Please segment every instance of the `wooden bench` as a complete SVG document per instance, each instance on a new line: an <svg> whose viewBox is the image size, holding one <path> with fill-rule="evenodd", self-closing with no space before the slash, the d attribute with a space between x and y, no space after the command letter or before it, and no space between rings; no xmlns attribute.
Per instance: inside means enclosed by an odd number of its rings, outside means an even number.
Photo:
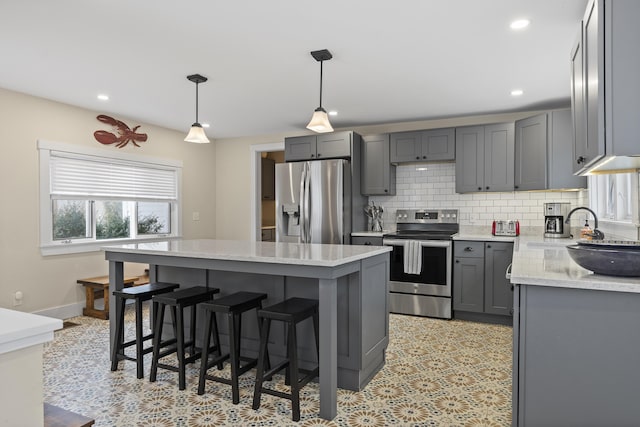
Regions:
<svg viewBox="0 0 640 427"><path fill-rule="evenodd" d="M77 280L77 282L85 287L86 295L86 305L83 311L83 315L97 318L105 320L109 319L109 276L100 276ZM135 286L140 277L136 276L125 277L123 281L125 287ZM95 298L104 297L104 309L100 310L95 308Z"/></svg>
<svg viewBox="0 0 640 427"><path fill-rule="evenodd" d="M95 420L75 413L47 403L45 401L44 406L44 427L89 427L95 424Z"/></svg>

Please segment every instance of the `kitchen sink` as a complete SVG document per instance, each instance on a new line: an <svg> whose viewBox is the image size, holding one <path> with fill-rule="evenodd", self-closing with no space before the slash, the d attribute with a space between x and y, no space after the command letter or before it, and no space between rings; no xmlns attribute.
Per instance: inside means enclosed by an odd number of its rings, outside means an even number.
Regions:
<svg viewBox="0 0 640 427"><path fill-rule="evenodd" d="M640 276L640 242L630 241L612 241L603 240L599 241L582 241L577 244L566 246L570 256L578 265L597 274L613 276L635 277Z"/></svg>

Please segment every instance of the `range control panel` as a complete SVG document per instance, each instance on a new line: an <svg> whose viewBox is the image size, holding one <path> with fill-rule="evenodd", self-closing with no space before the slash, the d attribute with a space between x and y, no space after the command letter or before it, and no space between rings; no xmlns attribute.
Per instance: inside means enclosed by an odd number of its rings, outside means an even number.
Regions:
<svg viewBox="0 0 640 427"><path fill-rule="evenodd" d="M452 209L430 210L424 209L400 209L396 211L396 222L399 223L446 223L453 224L458 223L458 209Z"/></svg>

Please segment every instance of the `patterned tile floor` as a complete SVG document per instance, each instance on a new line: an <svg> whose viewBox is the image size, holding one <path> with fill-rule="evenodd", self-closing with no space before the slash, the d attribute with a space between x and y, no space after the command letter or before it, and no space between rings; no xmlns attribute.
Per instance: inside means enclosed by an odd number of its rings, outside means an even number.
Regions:
<svg viewBox="0 0 640 427"><path fill-rule="evenodd" d="M396 426L447 426L492 427L511 425L511 328L456 320L448 321L408 316L390 315L390 343L387 353L387 363L361 393L338 390L338 415L332 422L318 418L318 386L313 382L306 386L301 397L301 421L292 423L289 401L263 394L261 408L255 412L251 407L255 370L241 377L241 400L239 405L232 405L230 386L209 381L204 396L197 396L197 376L199 364L189 366L187 370L187 390L178 391L177 374L159 369L157 383L148 382L150 354L145 361L146 378L137 380L134 362L120 362L119 371L111 372L108 351L108 322L88 317L77 317L69 320L77 325L56 332L54 341L45 346L44 365L44 401L93 418L96 427L109 426ZM133 311L128 306L126 335L133 337ZM282 378L276 377L277 384L282 384ZM228 375L227 364L224 371Z"/></svg>

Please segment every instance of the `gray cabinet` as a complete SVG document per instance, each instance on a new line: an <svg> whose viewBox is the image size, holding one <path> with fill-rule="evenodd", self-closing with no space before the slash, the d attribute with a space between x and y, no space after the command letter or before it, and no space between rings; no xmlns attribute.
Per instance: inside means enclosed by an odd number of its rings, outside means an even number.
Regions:
<svg viewBox="0 0 640 427"><path fill-rule="evenodd" d="M362 245L383 246L383 238L378 236L351 236L351 245Z"/></svg>
<svg viewBox="0 0 640 427"><path fill-rule="evenodd" d="M637 403L640 380L638 361L640 349L640 294L634 293L565 288L554 286L516 285L513 327L514 362L513 367L513 426L520 427L549 426L574 426L589 427L612 426L637 426L640 419L640 407Z"/></svg>
<svg viewBox="0 0 640 427"><path fill-rule="evenodd" d="M573 162L572 137L572 115L571 110L557 110L520 120L515 122L515 165L514 188L518 190L537 190L587 188L586 178L573 175L573 170L567 167Z"/></svg>
<svg viewBox="0 0 640 427"><path fill-rule="evenodd" d="M453 308L455 312L457 310L471 312L483 312L484 306L484 242L454 241L453 291Z"/></svg>
<svg viewBox="0 0 640 427"><path fill-rule="evenodd" d="M512 260L513 243L505 242L454 241L453 291L453 311L480 313L494 315L510 316L512 312L513 301L512 288L509 280L505 278L505 273ZM482 320L480 317L475 320Z"/></svg>
<svg viewBox="0 0 640 427"><path fill-rule="evenodd" d="M350 131L345 131L314 135L285 138L285 161L292 161L313 160L329 158L350 158L352 155L352 144L354 140L360 138L358 134Z"/></svg>
<svg viewBox="0 0 640 427"><path fill-rule="evenodd" d="M512 316L513 300L512 286L509 279L506 278L506 272L512 260L513 247L513 243L507 242L486 242L485 247L484 304L484 313Z"/></svg>
<svg viewBox="0 0 640 427"><path fill-rule="evenodd" d="M583 19L581 44L582 52L582 80L575 78L573 82L574 104L578 106L581 89L583 97L581 106L584 110L585 123L584 128L584 147L577 128L575 153L579 156L576 160L582 168L577 173L585 173L595 165L604 170L638 168L638 159L630 157L640 155L640 146L637 142L640 131L640 121L637 113L640 109L640 80L637 75L637 71L640 67L640 57L637 53L637 43L640 38L640 27L637 23L637 18L640 14L640 2L628 0L591 0L588 5ZM604 165L603 161L615 156L622 156ZM585 154L580 158L583 148ZM581 111L579 105L577 112Z"/></svg>
<svg viewBox="0 0 640 427"><path fill-rule="evenodd" d="M582 22L581 20L577 38L571 53L571 98L573 155L571 161L573 174L579 172L583 167L586 156L587 148L585 134L586 136L586 112L584 102L584 76L583 67Z"/></svg>
<svg viewBox="0 0 640 427"><path fill-rule="evenodd" d="M261 160L261 194L262 200L275 200L275 161L272 159L262 157Z"/></svg>
<svg viewBox="0 0 640 427"><path fill-rule="evenodd" d="M275 229L273 228L262 228L261 231L261 241L275 242Z"/></svg>
<svg viewBox="0 0 640 427"><path fill-rule="evenodd" d="M396 191L396 166L390 163L389 134L382 134L378 135L363 136L362 157L362 174L361 195L395 195Z"/></svg>
<svg viewBox="0 0 640 427"><path fill-rule="evenodd" d="M456 184L456 192L460 193L484 191L494 192L507 191L513 191L514 187L514 123L509 123L480 126L473 126L456 128L455 132Z"/></svg>
<svg viewBox="0 0 640 427"><path fill-rule="evenodd" d="M446 161L455 159L455 128L444 128L442 129L436 129L419 131L392 133L390 136L390 159L392 163L415 162Z"/></svg>

